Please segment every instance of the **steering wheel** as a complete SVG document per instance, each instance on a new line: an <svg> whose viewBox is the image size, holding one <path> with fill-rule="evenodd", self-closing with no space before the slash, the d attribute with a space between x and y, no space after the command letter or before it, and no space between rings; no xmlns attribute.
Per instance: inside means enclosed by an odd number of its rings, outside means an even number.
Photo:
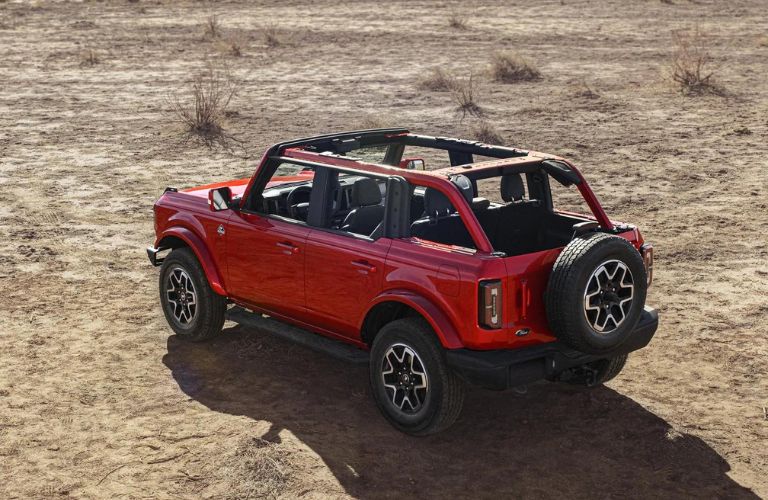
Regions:
<svg viewBox="0 0 768 500"><path fill-rule="evenodd" d="M301 220L306 220L308 209L308 207L298 207L304 203L309 203L312 186L306 185L300 185L290 191L286 199L287 210L290 218ZM299 209L304 208L304 210Z"/></svg>

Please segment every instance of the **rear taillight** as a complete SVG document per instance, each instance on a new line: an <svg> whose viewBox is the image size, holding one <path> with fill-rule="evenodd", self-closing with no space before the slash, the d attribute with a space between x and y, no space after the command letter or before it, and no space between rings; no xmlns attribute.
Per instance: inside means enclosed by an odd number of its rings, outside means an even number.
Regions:
<svg viewBox="0 0 768 500"><path fill-rule="evenodd" d="M479 285L479 321L480 325L487 328L496 329L500 328L502 323L502 283L498 280L492 281L482 281Z"/></svg>
<svg viewBox="0 0 768 500"><path fill-rule="evenodd" d="M653 253L653 246L650 244L643 244L640 249L647 275L647 285L650 286L653 276L653 262L654 258Z"/></svg>

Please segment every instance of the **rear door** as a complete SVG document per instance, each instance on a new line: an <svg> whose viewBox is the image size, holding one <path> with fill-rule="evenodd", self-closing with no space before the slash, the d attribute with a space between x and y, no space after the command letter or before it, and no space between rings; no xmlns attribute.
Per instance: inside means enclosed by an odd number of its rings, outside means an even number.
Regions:
<svg viewBox="0 0 768 500"><path fill-rule="evenodd" d="M318 188L318 196L324 191L328 196L326 201L317 201L315 206L326 206L325 213L316 212L317 217L310 217L311 231L308 236L306 246L306 295L307 313L312 316L312 323L348 338L359 338L359 327L370 304L382 291L386 259L392 242L384 225L387 211L391 211L390 192L407 192L407 183L399 177L384 178L359 173L351 174L332 168L317 171L316 186L325 183L325 191ZM380 205L384 205L383 210L373 210L378 214L364 224L347 223L353 218L346 210L353 211L358 207L352 206L346 207L334 200L356 199L349 193L358 181L377 183L382 194ZM339 219L347 219L339 225Z"/></svg>
<svg viewBox="0 0 768 500"><path fill-rule="evenodd" d="M371 301L381 292L386 259L392 239L382 237L374 240L340 232L312 228L306 243L306 302L308 313L316 317L313 321L321 327L351 338L359 338L358 327Z"/></svg>

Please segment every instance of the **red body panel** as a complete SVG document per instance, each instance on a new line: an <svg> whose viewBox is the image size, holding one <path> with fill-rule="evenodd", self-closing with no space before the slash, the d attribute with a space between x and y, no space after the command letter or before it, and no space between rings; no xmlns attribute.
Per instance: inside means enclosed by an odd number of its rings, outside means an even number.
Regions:
<svg viewBox="0 0 768 500"><path fill-rule="evenodd" d="M360 339L359 326L369 309L369 305L382 291L383 279L386 273L386 262L392 239L382 238L372 241L345 236L329 231L313 229L307 242L305 283L307 307L307 311L311 316L311 321L316 325L354 339Z"/></svg>
<svg viewBox="0 0 768 500"><path fill-rule="evenodd" d="M276 316L322 334L337 337L362 347L361 332L367 313L380 303L390 301L406 304L424 317L432 326L445 349L507 349L555 341L546 321L543 298L551 268L562 248L511 257L498 257L464 197L447 177L462 172L461 166L432 171L417 171L372 164L290 148L283 155L373 173L401 176L415 185L438 188L453 202L477 246L476 252L410 238L400 239L380 238L373 241L294 223L280 218L236 210L210 211L207 202L208 190L226 186L244 200L254 183L259 171L251 178L206 185L177 192L167 191L155 205L156 248L168 248L168 237L180 238L193 249L203 267L213 290L246 307ZM478 325L478 281L501 280L503 293L503 323L501 329L489 330ZM574 168L583 182L578 187L597 221L607 229L614 227L580 173ZM531 152L528 156L478 163L476 169L562 158ZM638 230L632 229L620 234L639 248L643 242ZM269 183L290 182L312 178L310 172Z"/></svg>
<svg viewBox="0 0 768 500"><path fill-rule="evenodd" d="M227 260L229 264L229 294L232 298L249 304L258 305L263 309L274 313L301 318L305 317L305 285L304 281L305 243L309 231L307 227L255 214L235 212L230 219L226 234L227 246Z"/></svg>

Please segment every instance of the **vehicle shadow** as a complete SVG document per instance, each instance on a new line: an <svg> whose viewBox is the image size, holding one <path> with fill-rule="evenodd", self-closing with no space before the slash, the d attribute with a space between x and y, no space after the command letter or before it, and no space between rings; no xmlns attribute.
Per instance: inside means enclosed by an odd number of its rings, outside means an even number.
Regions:
<svg viewBox="0 0 768 500"><path fill-rule="evenodd" d="M265 440L279 440L279 431L286 428L322 458L348 493L358 498L419 497L615 497L698 497L759 498L727 477L729 466L722 457L700 439L673 431L669 424L630 399L606 387L589 391L558 384L543 384L530 387L527 393L470 390L459 422L439 435L422 438L409 437L392 429L379 414L370 396L365 367L349 365L258 331L239 327L229 328L216 340L203 344L186 343L173 336L168 339L168 351L163 360L184 393L213 410L273 422Z"/></svg>

